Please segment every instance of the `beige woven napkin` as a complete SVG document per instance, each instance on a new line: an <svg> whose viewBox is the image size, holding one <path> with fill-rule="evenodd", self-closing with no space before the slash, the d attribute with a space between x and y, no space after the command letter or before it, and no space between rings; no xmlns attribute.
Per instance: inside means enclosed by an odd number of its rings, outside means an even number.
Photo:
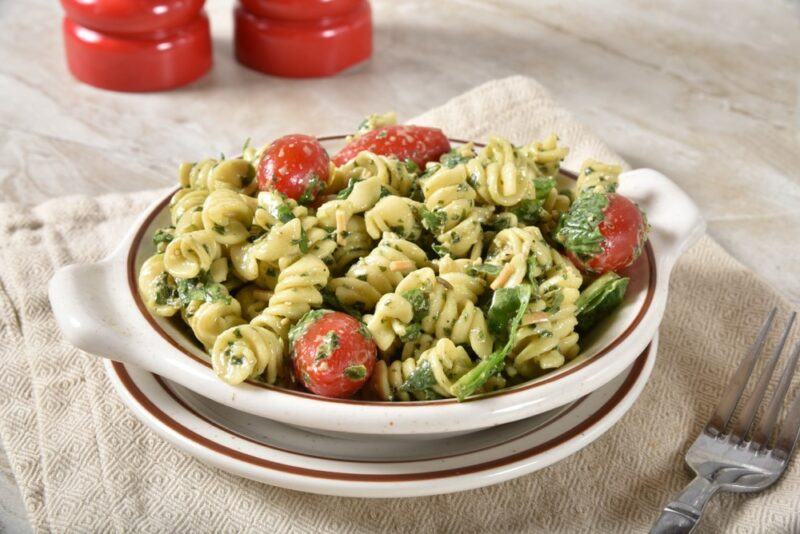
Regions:
<svg viewBox="0 0 800 534"><path fill-rule="evenodd" d="M661 336L658 359L649 384L631 411L609 432L577 454L547 469L492 487L444 496L380 501L310 495L254 483L216 470L178 451L138 422L117 398L103 372L100 360L70 347L60 338L47 301L46 284L56 268L67 263L96 261L107 254L146 205L164 192L148 192L131 195L60 199L34 207L0 203L0 434L34 528L43 531L193 531L406 532L573 531L624 532L646 530L668 497L690 479L682 464L682 454L718 399L722 386L769 306L778 305L785 315L789 305L706 236L684 256L676 268ZM572 150L567 166L576 167L584 156L620 161L610 150L559 107L531 79L517 77L487 83L413 121L440 126L453 136L481 139L494 131L520 143L556 131ZM725 495L710 504L702 531L779 532L800 531L800 468L796 460L778 486L754 498Z"/></svg>

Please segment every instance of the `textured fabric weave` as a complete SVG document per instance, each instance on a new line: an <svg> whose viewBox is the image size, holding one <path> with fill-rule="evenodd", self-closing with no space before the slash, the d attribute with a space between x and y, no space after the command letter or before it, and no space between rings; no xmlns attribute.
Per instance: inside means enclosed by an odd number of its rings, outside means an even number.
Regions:
<svg viewBox="0 0 800 534"><path fill-rule="evenodd" d="M96 261L108 253L146 206L165 191L153 191L130 195L58 199L35 207L0 203L0 435L34 528L40 531L243 532L483 532L487 531L610 532L646 531L669 496L690 480L681 457L720 397L720 392L769 307L777 305L784 317L790 306L771 289L706 236L681 259L674 272L656 367L640 399L614 428L579 453L547 469L496 486L444 496L380 501L310 495L263 485L226 474L179 452L137 421L112 391L98 358L76 350L61 339L49 307L46 283L58 267L71 263ZM516 77L487 83L412 121L439 126L454 137L484 139L493 132L521 143L556 131L571 150L566 166L575 169L585 157L624 162L557 105L535 81ZM780 484L757 496L720 495L709 505L701 532L800 532L800 468L795 461Z"/></svg>

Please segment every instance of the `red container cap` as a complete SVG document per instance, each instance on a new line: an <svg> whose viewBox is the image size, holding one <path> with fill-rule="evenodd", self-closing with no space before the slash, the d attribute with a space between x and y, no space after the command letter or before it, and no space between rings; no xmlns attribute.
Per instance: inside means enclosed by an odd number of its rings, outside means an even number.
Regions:
<svg viewBox="0 0 800 534"><path fill-rule="evenodd" d="M202 11L204 0L61 0L67 15L62 22L68 68L76 78L90 85L109 90L133 92L159 91L179 87L197 79L207 72L212 62L212 51L208 19Z"/></svg>
<svg viewBox="0 0 800 534"><path fill-rule="evenodd" d="M372 50L372 34L371 11L367 0L242 0L235 10L235 51L238 61L251 68L269 74L287 77L317 77L333 75L370 57Z"/></svg>

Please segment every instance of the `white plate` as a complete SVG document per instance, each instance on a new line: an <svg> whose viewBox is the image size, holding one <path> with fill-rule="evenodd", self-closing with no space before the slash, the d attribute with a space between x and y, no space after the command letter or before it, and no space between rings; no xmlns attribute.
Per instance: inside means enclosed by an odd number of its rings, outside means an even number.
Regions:
<svg viewBox="0 0 800 534"><path fill-rule="evenodd" d="M405 497L446 493L486 486L515 478L550 465L576 452L598 438L628 411L644 387L654 364L658 340L657 335L632 365L608 383L569 405L516 422L454 438L410 442L396 439L362 437L352 440L318 434L236 410L197 394L186 388L132 365L105 360L106 371L118 393L141 421L182 450L213 466L250 479L290 489L323 494L359 497Z"/></svg>

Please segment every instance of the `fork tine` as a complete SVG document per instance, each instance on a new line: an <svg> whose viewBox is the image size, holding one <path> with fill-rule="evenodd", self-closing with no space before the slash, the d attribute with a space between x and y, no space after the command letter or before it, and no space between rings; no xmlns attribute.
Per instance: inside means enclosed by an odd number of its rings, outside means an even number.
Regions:
<svg viewBox="0 0 800 534"><path fill-rule="evenodd" d="M706 430L712 435L717 435L723 433L740 399L752 372L757 358L764 344L768 332L778 309L773 307L764 323L755 341L742 361L727 387L714 413L706 426Z"/></svg>
<svg viewBox="0 0 800 534"><path fill-rule="evenodd" d="M780 431L775 443L774 452L777 456L783 459L788 459L791 455L800 437L800 393L798 393L793 402Z"/></svg>
<svg viewBox="0 0 800 534"><path fill-rule="evenodd" d="M790 318L784 331L780 339L768 361L761 373L753 391L742 410L741 415L734 425L731 431L732 441L736 443L746 438L752 426L757 414L759 407L762 403L769 383L796 317L796 313L793 313Z"/></svg>
<svg viewBox="0 0 800 534"><path fill-rule="evenodd" d="M794 374L800 355L800 341L795 346L790 357L787 362L778 385L774 393L767 411L763 419L760 423L753 437L753 441L762 446L767 446L774 429Z"/></svg>

